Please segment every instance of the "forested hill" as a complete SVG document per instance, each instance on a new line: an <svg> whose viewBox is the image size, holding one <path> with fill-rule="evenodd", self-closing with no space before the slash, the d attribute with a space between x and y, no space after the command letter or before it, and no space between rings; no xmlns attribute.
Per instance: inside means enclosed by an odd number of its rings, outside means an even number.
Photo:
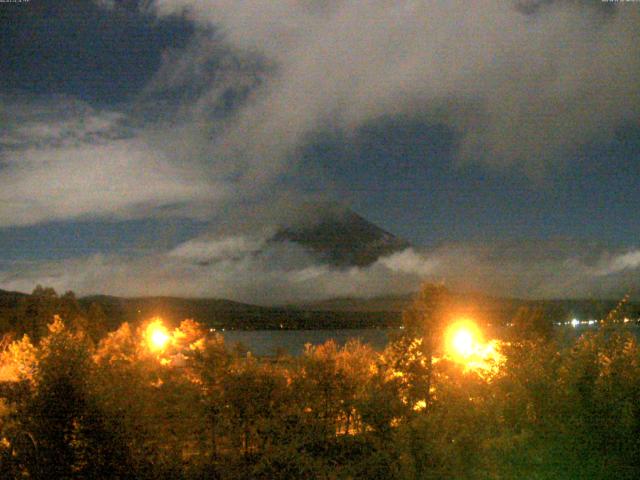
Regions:
<svg viewBox="0 0 640 480"><path fill-rule="evenodd" d="M24 326L31 323L45 324L55 313L72 318L81 318L103 330L113 330L124 322L136 323L158 316L175 325L184 319L191 318L212 329L310 329L361 328L383 328L400 326L403 312L412 302L412 295L376 297L368 299L342 298L312 303L274 307L259 306L222 299L165 297L143 297L133 298L99 295L77 298L71 292L59 296L53 289L39 287L31 294L0 290L0 332L19 332L34 330ZM538 310L547 322L566 321L573 318L584 320L602 318L617 305L616 300L543 300L539 301L497 298L478 294L459 294L453 294L453 304L460 315L467 315L484 324L503 325L511 322L522 309ZM640 316L640 303L630 303L625 307L629 317L636 319Z"/></svg>
<svg viewBox="0 0 640 480"><path fill-rule="evenodd" d="M462 313L478 317L486 323L505 324L511 321L520 309L540 310L551 322L564 321L575 318L585 320L603 318L618 305L621 299L596 300L592 299L567 299L533 300L495 297L478 293L452 293L452 304ZM373 312L390 311L401 312L407 308L413 300L413 294L377 297L367 299L347 297L302 304L294 307L306 311L345 312ZM640 315L640 302L629 302L625 308L630 316L637 319Z"/></svg>
<svg viewBox="0 0 640 480"><path fill-rule="evenodd" d="M192 318L212 328L243 329L282 329L382 328L400 326L402 313L412 302L413 295L399 295L366 299L354 298L341 298L311 303L273 307L260 306L221 299L203 298L151 297L128 298L107 296L93 296L81 298L78 302L86 308L93 304L99 305L109 319L117 324L123 321L134 322L158 315L175 324L185 318ZM512 321L521 309L538 310L551 322L565 321L576 317L583 320L602 318L617 305L618 300L529 300L500 298L477 294L453 293L453 303L460 314L472 316L482 323L504 325ZM632 303L626 306L630 316L637 318L640 314L640 304Z"/></svg>
<svg viewBox="0 0 640 480"><path fill-rule="evenodd" d="M12 291L8 291L0 289L0 306L11 306L16 304L20 298L28 297L28 294L19 292Z"/></svg>
<svg viewBox="0 0 640 480"><path fill-rule="evenodd" d="M383 327L400 325L400 311L384 310L374 312L361 310L353 311L334 311L301 309L294 307L266 307L220 299L203 298L149 297L129 298L105 296L92 296L79 299L81 304L86 308L91 304L99 304L107 317L124 321L134 322L152 317L159 316L172 323L176 323L186 318L191 318L211 328L244 329L282 329L349 328Z"/></svg>
<svg viewBox="0 0 640 480"><path fill-rule="evenodd" d="M14 310L17 306L20 300L20 299L28 297L28 295L24 293L9 291L4 290L0 289L0 317L4 317L10 312Z"/></svg>
<svg viewBox="0 0 640 480"><path fill-rule="evenodd" d="M37 330L37 336L45 333L46 324L56 313L67 319L101 325L100 329L113 330L124 322L137 323L157 316L174 325L187 318L193 319L210 328L223 329L257 329L380 328L400 325L401 312L395 310L367 311L363 310L345 311L310 310L293 307L266 307L219 299L203 299L168 297L148 297L130 298L100 295L77 298L70 292L59 296L53 289L39 287L29 294L0 291L0 333L12 332L20 334Z"/></svg>

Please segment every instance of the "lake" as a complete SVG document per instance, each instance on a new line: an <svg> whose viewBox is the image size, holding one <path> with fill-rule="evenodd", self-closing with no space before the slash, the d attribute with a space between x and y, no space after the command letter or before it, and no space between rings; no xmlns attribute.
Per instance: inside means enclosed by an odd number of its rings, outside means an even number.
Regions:
<svg viewBox="0 0 640 480"><path fill-rule="evenodd" d="M299 355L303 353L305 344L310 343L314 345L318 345L332 339L341 346L351 339L358 339L362 342L370 345L377 350L382 350L388 342L390 335L398 330L392 329L335 329L333 330L237 330L221 332L227 345L231 346L240 343L255 355L272 355L279 350L284 351L292 355Z"/></svg>
<svg viewBox="0 0 640 480"><path fill-rule="evenodd" d="M351 339L358 339L363 343L369 344L376 350L380 351L384 349L392 335L400 331L399 329L329 329L325 330L235 330L222 332L226 344L231 347L239 342L256 356L275 354L278 350L287 352L292 355L299 355L303 353L305 344L310 343L314 345L318 345L332 339L341 346ZM597 327L580 326L576 328L569 326L556 327L556 330L567 342L588 331L594 331ZM640 338L640 328L634 325L627 327Z"/></svg>

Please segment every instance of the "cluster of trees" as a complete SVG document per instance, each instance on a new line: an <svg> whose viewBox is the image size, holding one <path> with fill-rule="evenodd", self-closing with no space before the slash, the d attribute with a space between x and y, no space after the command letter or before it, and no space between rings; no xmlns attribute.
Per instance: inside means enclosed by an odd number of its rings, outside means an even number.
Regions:
<svg viewBox="0 0 640 480"><path fill-rule="evenodd" d="M341 347L332 342L308 348L300 357L257 358L237 348L228 348L221 336L209 334L200 324L187 319L170 332L166 344L155 346L147 325L124 325L100 338L88 325L61 311L52 313L45 330L5 340L0 357L0 478L227 479L374 478L397 479L453 478L486 479L537 478L640 478L640 353L635 336L615 322L615 311L603 328L570 341L534 332L501 344L500 364L488 370L468 369L440 354L440 335L447 317L447 292L439 287L425 287L405 316L403 333L380 353L354 340Z"/></svg>
<svg viewBox="0 0 640 480"><path fill-rule="evenodd" d="M82 306L72 290L60 295L52 288L38 285L30 295L22 294L8 294L4 292L3 304L0 304L0 334L4 334L8 338L19 338L26 334L35 344L48 334L48 327L55 314L63 318L68 328L75 331L82 331L95 342L102 338L108 331L108 319L99 303L93 302L86 306Z"/></svg>

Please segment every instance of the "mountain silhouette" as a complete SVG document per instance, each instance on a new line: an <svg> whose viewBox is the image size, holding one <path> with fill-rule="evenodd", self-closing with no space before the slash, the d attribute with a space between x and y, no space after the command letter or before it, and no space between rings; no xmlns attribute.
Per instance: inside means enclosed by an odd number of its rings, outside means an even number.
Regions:
<svg viewBox="0 0 640 480"><path fill-rule="evenodd" d="M287 241L299 244L311 252L321 260L338 267L349 267L354 266L363 267L373 264L380 258L405 249L411 246L408 242L375 225L356 213L346 208L322 204L306 206L306 216L299 218L297 224L281 227L270 241Z"/></svg>

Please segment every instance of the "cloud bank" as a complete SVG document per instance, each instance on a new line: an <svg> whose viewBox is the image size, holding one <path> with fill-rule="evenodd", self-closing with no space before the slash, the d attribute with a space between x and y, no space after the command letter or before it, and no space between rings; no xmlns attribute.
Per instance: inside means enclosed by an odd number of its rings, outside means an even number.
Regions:
<svg viewBox="0 0 640 480"><path fill-rule="evenodd" d="M221 41L246 58L260 57L273 66L227 124L218 130L211 147L216 156L236 158L248 185L266 181L288 169L313 131L338 128L348 133L369 122L390 116L418 116L430 122L447 124L460 135L459 158L495 167L511 166L538 177L590 141L609 137L617 127L638 119L640 110L640 30L640 11L633 5L562 1L540 2L511 2L484 0L470 3L417 0L382 0L342 1L284 0L239 2L235 0L155 0L152 8L158 15L185 14L199 25L217 29L216 45L203 41L180 58L177 69L167 68L157 82L176 82L181 72L192 77L208 53L215 56ZM219 103L221 91L218 83L199 98L200 112Z"/></svg>
<svg viewBox="0 0 640 480"><path fill-rule="evenodd" d="M36 284L50 285L60 291L71 289L80 294L100 293L127 296L166 295L216 297L267 305L294 303L346 296L365 297L411 293L423 281L443 282L455 291L478 291L499 296L512 296L526 298L616 298L628 293L634 296L640 295L640 286L637 280L640 267L640 249L621 251L575 249L569 244L564 252L549 254L548 245L542 244L533 252L530 247L512 247L510 257L501 256L504 245L450 245L427 251L420 251L410 248L380 259L368 267L337 268L320 263L297 244L282 242L270 242L268 237L235 235L214 237L205 235L183 243L168 251L143 256L97 255L72 260L13 265L0 272L0 283L5 289L31 291Z"/></svg>
<svg viewBox="0 0 640 480"><path fill-rule="evenodd" d="M147 133L127 126L125 116L122 112L97 110L80 101L65 97L51 97L20 99L3 99L7 108L3 111L0 141L0 227L30 225L54 220L101 219L118 220L163 215L203 216L208 212L207 206L227 196L226 186L205 179L189 165L180 165L164 151L152 142Z"/></svg>

